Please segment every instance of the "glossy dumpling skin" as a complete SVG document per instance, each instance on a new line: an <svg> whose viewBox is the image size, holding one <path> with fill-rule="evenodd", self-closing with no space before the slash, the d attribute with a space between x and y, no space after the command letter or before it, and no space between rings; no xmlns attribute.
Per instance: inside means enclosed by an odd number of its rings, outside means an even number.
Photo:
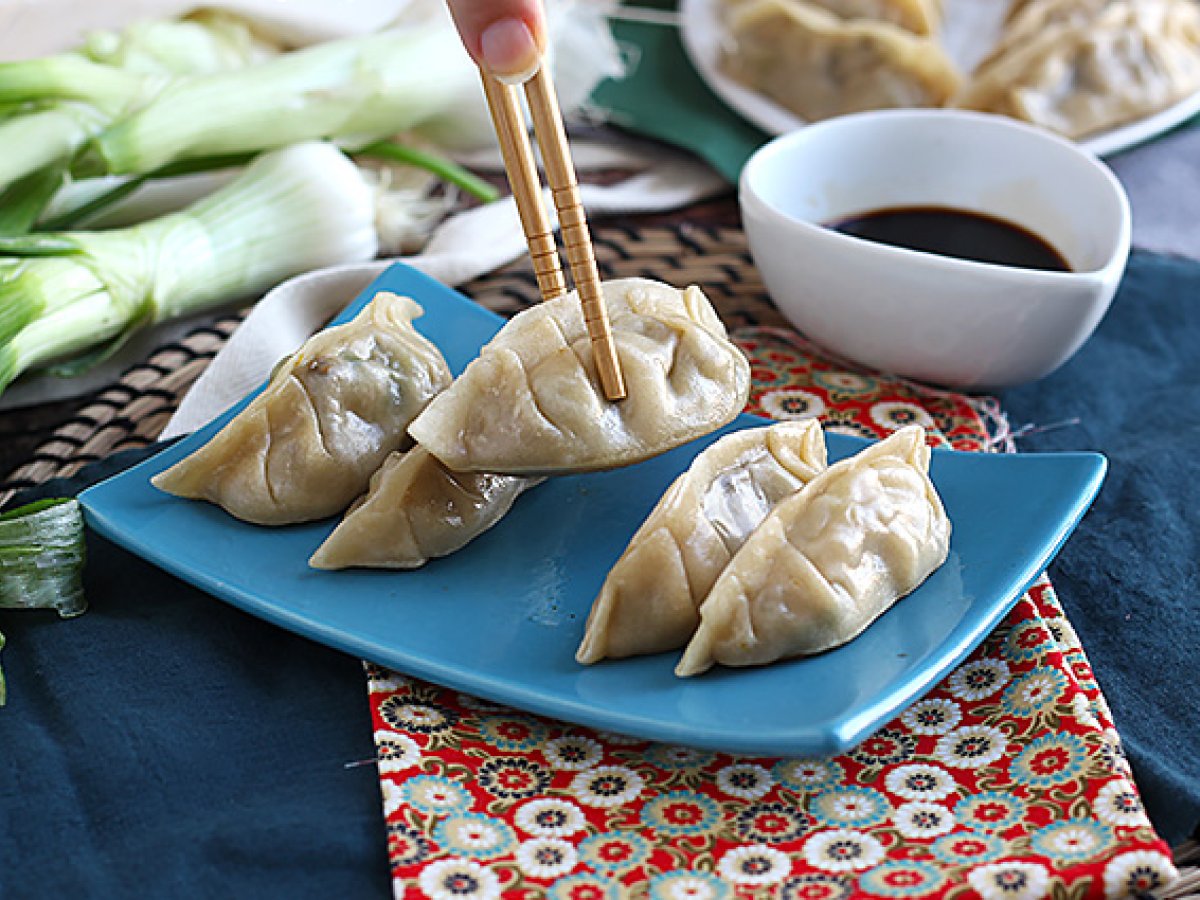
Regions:
<svg viewBox="0 0 1200 900"><path fill-rule="evenodd" d="M727 24L733 47L722 57L722 67L730 77L764 94L806 120L813 121L861 110L903 107L934 107L943 105L959 90L960 74L943 49L931 38L919 36L889 23L862 19L842 20L826 10L800 0L746 0L729 13Z"/></svg>
<svg viewBox="0 0 1200 900"><path fill-rule="evenodd" d="M728 339L723 324L699 288L676 289L658 282L633 278L605 282L602 287L628 396L615 404L606 400L598 383L580 303L574 292L527 309L512 318L469 366L410 426L410 435L453 470L507 474L551 474L608 469L641 461L713 430L732 420L742 410L749 392L749 364L739 349Z"/></svg>
<svg viewBox="0 0 1200 900"><path fill-rule="evenodd" d="M736 551L778 502L796 492L826 467L826 451L821 427L814 419L749 429L724 436L697 456L690 467L671 484L610 571L592 607L576 660L583 664L683 647L699 625L698 607Z"/></svg>
<svg viewBox="0 0 1200 900"><path fill-rule="evenodd" d="M211 501L239 519L256 524L277 525L313 520L340 513L366 490L371 476L389 453L410 443L405 428L437 392L451 383L452 376L441 352L412 326L424 310L410 298L380 292L351 322L318 333L277 367L264 391L202 448L152 479L155 486L177 496Z"/></svg>
<svg viewBox="0 0 1200 900"><path fill-rule="evenodd" d="M452 472L419 444L408 452L392 452L371 479L368 493L359 499L309 561L314 568L335 569L354 567L413 569L432 559L453 553L496 524L506 514L520 494L541 480L503 475Z"/></svg>
<svg viewBox="0 0 1200 900"><path fill-rule="evenodd" d="M955 106L1013 116L1074 138L1095 134L1162 109L1200 89L1200 7L1191 0L1119 0L1107 4L1094 16L1069 15L1070 5L1064 6L1060 19L1024 39L1014 40L980 66ZM1020 14L1033 16L1041 7L1030 5Z"/></svg>
<svg viewBox="0 0 1200 900"><path fill-rule="evenodd" d="M930 453L921 427L910 426L819 474L801 491L777 505L724 569L700 609L701 622L675 671L680 676L696 675L717 663L729 666L752 666L827 650L853 639L898 599L913 590L947 559L951 526L928 472Z"/></svg>

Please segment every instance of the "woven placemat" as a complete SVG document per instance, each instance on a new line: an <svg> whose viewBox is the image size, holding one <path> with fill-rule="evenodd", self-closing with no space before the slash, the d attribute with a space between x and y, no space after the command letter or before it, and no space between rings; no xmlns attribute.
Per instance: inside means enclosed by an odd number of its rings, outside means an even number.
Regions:
<svg viewBox="0 0 1200 900"><path fill-rule="evenodd" d="M215 319L156 349L148 358L127 370L115 384L86 400L59 425L47 427L48 437L0 482L0 506L18 491L56 477L73 475L80 467L122 450L144 447L156 440L182 398L241 321L242 313ZM679 224L637 228L602 223L593 229L593 241L602 278L642 276L678 284L701 284L731 329L748 324L781 325L786 323L766 296L760 279L749 258L744 234L738 227ZM491 275L466 284L462 290L488 308L509 315L538 301L538 291L530 263L524 257ZM0 416L0 434L21 432L36 413L17 411Z"/></svg>

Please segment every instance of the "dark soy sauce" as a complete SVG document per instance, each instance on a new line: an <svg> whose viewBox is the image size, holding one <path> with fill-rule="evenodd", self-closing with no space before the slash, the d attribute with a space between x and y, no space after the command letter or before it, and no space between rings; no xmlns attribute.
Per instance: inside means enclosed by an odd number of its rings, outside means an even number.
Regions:
<svg viewBox="0 0 1200 900"><path fill-rule="evenodd" d="M849 218L828 226L839 232L876 242L961 259L1031 269L1065 272L1070 271L1070 266L1058 251L1038 235L1007 221L984 214L943 207L930 206L885 208Z"/></svg>

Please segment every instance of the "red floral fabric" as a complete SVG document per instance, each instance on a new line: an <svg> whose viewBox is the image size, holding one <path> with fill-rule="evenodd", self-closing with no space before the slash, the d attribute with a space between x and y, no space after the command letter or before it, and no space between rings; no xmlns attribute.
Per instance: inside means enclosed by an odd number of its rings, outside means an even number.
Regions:
<svg viewBox="0 0 1200 900"><path fill-rule="evenodd" d="M1145 816L1101 692L1049 582L1043 578L1021 599L1000 627L938 687L851 751L831 759L745 758L643 741L532 716L371 666L367 668L395 894L399 898L619 898L832 900L836 898L969 898L1022 900L1132 897L1175 879L1170 853ZM933 442L978 451L994 442L985 424L993 406L979 400L851 371L787 331L748 328L736 336L754 365L751 410L777 418L819 417L828 429L878 438L914 421L925 426Z"/></svg>

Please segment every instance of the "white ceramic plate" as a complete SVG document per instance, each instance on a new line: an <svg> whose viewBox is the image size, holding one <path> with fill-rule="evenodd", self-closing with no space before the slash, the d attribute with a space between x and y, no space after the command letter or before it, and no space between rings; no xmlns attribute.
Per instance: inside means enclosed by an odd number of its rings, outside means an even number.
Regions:
<svg viewBox="0 0 1200 900"><path fill-rule="evenodd" d="M806 124L805 120L761 94L743 86L724 74L718 65L724 34L718 15L718 0L680 0L680 27L683 46L698 74L718 97L750 122L772 135L784 134ZM972 68L994 44L1007 6L994 0L958 0L947 5L947 16L941 39L952 59L964 70ZM1113 155L1166 132L1200 112L1200 91L1162 111L1081 141L1083 146L1100 156Z"/></svg>

